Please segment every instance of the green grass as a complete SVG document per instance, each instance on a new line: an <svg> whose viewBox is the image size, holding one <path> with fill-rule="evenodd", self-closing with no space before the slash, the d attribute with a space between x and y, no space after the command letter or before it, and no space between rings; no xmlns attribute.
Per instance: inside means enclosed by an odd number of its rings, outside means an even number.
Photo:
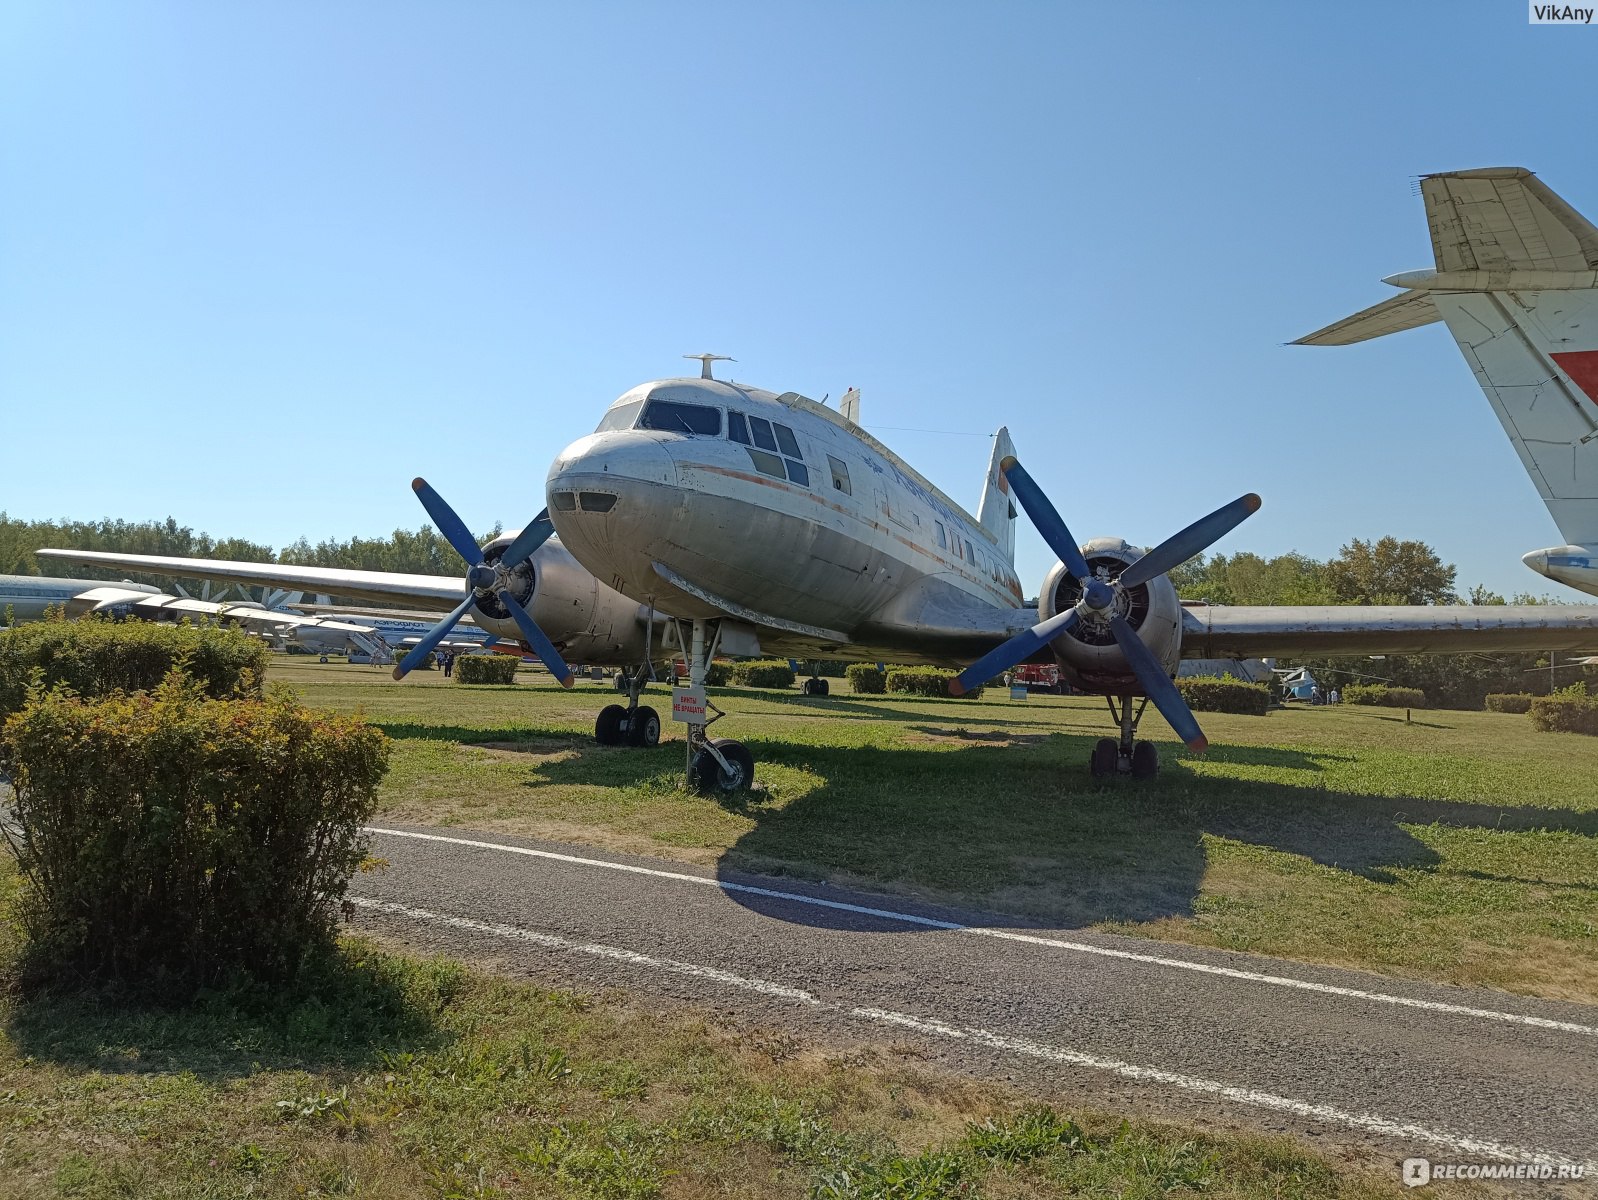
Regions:
<svg viewBox="0 0 1598 1200"><path fill-rule="evenodd" d="M908 1044L831 1050L778 1030L730 1026L724 1015L640 1010L625 994L553 991L473 972L448 959L418 960L351 938L336 956L291 990L215 992L182 1009L128 1009L97 995L2 995L0 1010L0 1192L9 1200L121 1197L220 1200L242 1197L573 1197L603 1200L710 1197L868 1198L1065 1196L1298 1198L1395 1196L1396 1170L1337 1164L1284 1138L1194 1130L1150 1120L1123 1122L1067 1096L1038 1100L928 1070ZM0 869L1 981L17 949L3 911L17 878L6 861Z"/></svg>
<svg viewBox="0 0 1598 1200"><path fill-rule="evenodd" d="M1094 784L1084 766L1092 742L1109 728L1102 704L1084 699L936 700L723 690L716 701L731 714L714 731L744 740L755 754L760 790L738 805L722 805L680 790L681 727L666 725L672 742L652 751L596 747L590 735L597 708L616 699L610 688L583 682L567 693L526 672L513 687L452 686L430 674L396 685L381 670L280 660L273 673L318 705L362 710L396 739L392 773L383 788L382 819L544 836L724 866L828 879L931 899L977 904L1067 928L1083 926L1566 999L1598 1002L1598 739L1532 732L1526 717L1504 714L1366 709L1291 708L1262 717L1202 715L1213 748L1202 759L1186 754L1151 709L1144 730L1160 743L1165 765L1157 782ZM664 713L670 702L661 686L650 699Z"/></svg>

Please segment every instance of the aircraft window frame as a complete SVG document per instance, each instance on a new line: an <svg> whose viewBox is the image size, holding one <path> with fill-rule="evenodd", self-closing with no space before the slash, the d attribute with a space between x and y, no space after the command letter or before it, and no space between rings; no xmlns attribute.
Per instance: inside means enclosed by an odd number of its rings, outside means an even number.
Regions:
<svg viewBox="0 0 1598 1200"><path fill-rule="evenodd" d="M934 520L937 542L940 549L948 550L948 542L945 528L941 521Z"/></svg>
<svg viewBox="0 0 1598 1200"><path fill-rule="evenodd" d="M766 419L751 415L747 418L755 446L760 449L778 455L780 451L775 437L771 429L771 423Z"/></svg>
<svg viewBox="0 0 1598 1200"><path fill-rule="evenodd" d="M789 481L806 488L810 486L808 469L803 462L795 459L784 458L787 467Z"/></svg>
<svg viewBox="0 0 1598 1200"><path fill-rule="evenodd" d="M827 458L834 490L838 490L847 495L852 495L852 485L849 474L847 464L841 460L829 454Z"/></svg>
<svg viewBox="0 0 1598 1200"><path fill-rule="evenodd" d="M569 491L560 491L552 494L551 499L551 507L558 511L577 511L577 500L576 493Z"/></svg>
<svg viewBox="0 0 1598 1200"><path fill-rule="evenodd" d="M651 397L645 404L634 428L702 437L721 437L724 430L723 412L722 408ZM659 424L650 423L652 417L663 422ZM714 418L714 428L709 427L709 418Z"/></svg>
<svg viewBox="0 0 1598 1200"><path fill-rule="evenodd" d="M772 422L772 427L777 440L779 452L786 457L802 460L803 456L796 437L792 429L786 425L776 422Z"/></svg>
<svg viewBox="0 0 1598 1200"><path fill-rule="evenodd" d="M596 433L628 430L633 428L646 402L641 399L608 409L595 429Z"/></svg>
<svg viewBox="0 0 1598 1200"><path fill-rule="evenodd" d="M972 544L968 538L964 542L966 554L966 561L975 568L976 561L975 554Z"/></svg>
<svg viewBox="0 0 1598 1200"><path fill-rule="evenodd" d="M756 470L761 474L778 479L786 479L785 460L778 455L752 446L746 446L745 448Z"/></svg>
<svg viewBox="0 0 1598 1200"><path fill-rule="evenodd" d="M729 410L727 415L728 421L728 437L731 441L747 446L752 445L746 420L745 415L740 412Z"/></svg>

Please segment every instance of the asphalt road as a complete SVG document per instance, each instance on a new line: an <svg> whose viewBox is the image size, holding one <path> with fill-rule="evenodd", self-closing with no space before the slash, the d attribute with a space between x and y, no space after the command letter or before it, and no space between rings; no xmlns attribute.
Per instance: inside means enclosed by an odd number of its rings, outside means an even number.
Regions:
<svg viewBox="0 0 1598 1200"><path fill-rule="evenodd" d="M420 947L474 957L561 982L618 986L720 1009L740 1019L854 1041L916 1042L927 1055L954 1069L1142 1111L1297 1133L1400 1157L1586 1165L1589 1184L1598 1173L1598 1009L1136 939L1010 925L999 919L785 880L715 873L691 866L495 835L387 827L374 833L373 850L391 865L355 881L356 922Z"/></svg>

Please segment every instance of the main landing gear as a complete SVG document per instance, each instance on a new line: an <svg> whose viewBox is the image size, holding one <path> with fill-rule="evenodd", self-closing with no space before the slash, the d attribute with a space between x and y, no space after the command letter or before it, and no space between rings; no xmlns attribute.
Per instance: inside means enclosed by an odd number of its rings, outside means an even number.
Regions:
<svg viewBox="0 0 1598 1200"><path fill-rule="evenodd" d="M630 675L624 672L618 675L618 689L627 692L627 705L611 704L602 709L596 721L594 738L601 746L627 745L643 748L652 748L660 742L661 719L654 708L639 703L640 694L653 675L651 664L646 662Z"/></svg>
<svg viewBox="0 0 1598 1200"><path fill-rule="evenodd" d="M1153 779L1159 768L1158 748L1151 742L1136 740L1137 725L1148 702L1147 697L1106 697L1112 716L1120 727L1120 739L1106 737L1098 740L1090 757L1090 771L1093 778L1099 779L1128 774L1135 780Z"/></svg>

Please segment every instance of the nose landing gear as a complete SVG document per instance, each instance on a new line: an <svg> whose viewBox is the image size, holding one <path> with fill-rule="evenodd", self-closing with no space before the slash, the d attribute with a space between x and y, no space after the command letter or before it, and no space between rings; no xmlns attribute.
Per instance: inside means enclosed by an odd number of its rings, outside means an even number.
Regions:
<svg viewBox="0 0 1598 1200"><path fill-rule="evenodd" d="M660 717L654 708L639 703L641 691L653 676L652 664L644 663L630 676L623 672L617 680L626 679L625 688L628 701L626 705L610 704L600 711L595 726L595 740L602 746L628 745L641 748L652 748L659 743L661 728Z"/></svg>
<svg viewBox="0 0 1598 1200"><path fill-rule="evenodd" d="M1112 716L1120 727L1120 739L1106 737L1098 740L1090 757L1090 772L1094 780L1128 774L1135 780L1153 779L1159 770L1158 748L1152 743L1136 739L1137 726L1148 701L1146 697L1106 697Z"/></svg>

